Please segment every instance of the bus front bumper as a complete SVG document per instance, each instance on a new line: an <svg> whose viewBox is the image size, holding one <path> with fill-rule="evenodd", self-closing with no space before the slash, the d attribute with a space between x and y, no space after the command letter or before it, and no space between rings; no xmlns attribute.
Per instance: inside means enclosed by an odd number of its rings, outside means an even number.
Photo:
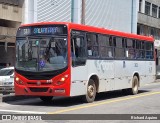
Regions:
<svg viewBox="0 0 160 123"><path fill-rule="evenodd" d="M64 88L66 87L60 86L56 87L52 86L54 87L48 86L50 87L46 86L41 86L39 87L35 86L37 87L31 86L33 87L28 87L20 85L16 85L15 88L15 95L20 95L35 96L69 96L69 92L68 89Z"/></svg>

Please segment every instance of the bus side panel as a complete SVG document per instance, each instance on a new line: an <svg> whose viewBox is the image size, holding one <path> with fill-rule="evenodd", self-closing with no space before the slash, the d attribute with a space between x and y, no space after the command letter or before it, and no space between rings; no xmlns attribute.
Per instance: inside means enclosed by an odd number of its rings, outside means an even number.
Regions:
<svg viewBox="0 0 160 123"><path fill-rule="evenodd" d="M103 92L107 91L123 89L132 87L132 80L135 73L138 73L140 81L140 86L145 84L153 82L155 78L155 65L154 61L138 61L124 60L126 61L120 60L114 60L116 61L108 60L87 60L86 64L85 66L73 67L71 71L71 90L70 95L73 96L83 95L87 93L86 92L88 81L92 75L96 75L98 77L99 81L98 93L99 92Z"/></svg>
<svg viewBox="0 0 160 123"><path fill-rule="evenodd" d="M141 81L140 86L150 83L151 83L155 81L156 70L155 61L145 61L145 66L144 64L142 65L146 68L144 68L145 72L145 78L144 76L143 81Z"/></svg>
<svg viewBox="0 0 160 123"><path fill-rule="evenodd" d="M115 78L114 76L115 82L115 90L127 88L130 88L131 86L132 72L133 68L132 66L134 65L130 65L130 62L129 61L121 60L115 60L115 73L114 71L115 76L114 74Z"/></svg>
<svg viewBox="0 0 160 123"><path fill-rule="evenodd" d="M115 90L127 88L131 88L132 86L132 79L135 73L138 73L140 81L138 82L140 82L140 86L144 85L148 83L154 82L155 78L155 62L153 61L135 61L125 60L123 61L121 60L117 61L115 61Z"/></svg>
<svg viewBox="0 0 160 123"><path fill-rule="evenodd" d="M107 91L114 90L114 61L110 60L87 60L86 64L85 66L73 67L71 70L71 90L70 95L73 96L82 95L86 94L87 90L86 90L87 88L88 80L94 75L98 77L99 81L98 92L102 92Z"/></svg>
<svg viewBox="0 0 160 123"><path fill-rule="evenodd" d="M79 66L75 67L71 67L71 81L70 96L72 96L85 95L86 91L87 77L87 70L86 66Z"/></svg>
<svg viewBox="0 0 160 123"><path fill-rule="evenodd" d="M140 85L142 84L153 82L147 78L151 78L147 75L146 74L146 66L148 66L145 61L139 61L123 60L118 60L120 61L115 61L115 90L129 88L133 87L132 86L132 79L135 73L138 73L140 81Z"/></svg>
<svg viewBox="0 0 160 123"><path fill-rule="evenodd" d="M114 85L115 87L114 82L115 84L114 77L114 71L115 67L114 62L113 60L90 60L88 65L89 69L88 68L89 72L88 70L89 73L94 73L98 76L99 82L98 92L102 92L114 90Z"/></svg>

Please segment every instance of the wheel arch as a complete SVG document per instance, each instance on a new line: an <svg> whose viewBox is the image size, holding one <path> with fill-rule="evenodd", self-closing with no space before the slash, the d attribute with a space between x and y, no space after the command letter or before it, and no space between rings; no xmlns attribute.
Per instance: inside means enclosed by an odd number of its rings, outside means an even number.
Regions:
<svg viewBox="0 0 160 123"><path fill-rule="evenodd" d="M95 74L94 74L90 76L89 79L90 81L90 79L94 80L96 88L96 92L99 92L99 77ZM89 81L88 80L88 82L89 82Z"/></svg>

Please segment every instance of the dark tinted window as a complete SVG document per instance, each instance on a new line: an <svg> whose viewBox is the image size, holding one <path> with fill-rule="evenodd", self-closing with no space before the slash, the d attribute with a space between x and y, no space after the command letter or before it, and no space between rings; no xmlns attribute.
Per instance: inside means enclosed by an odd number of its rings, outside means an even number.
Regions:
<svg viewBox="0 0 160 123"><path fill-rule="evenodd" d="M114 37L113 40L114 40L115 52L115 58L120 59L124 59L125 57L125 50L124 43L124 39L119 37Z"/></svg>
<svg viewBox="0 0 160 123"><path fill-rule="evenodd" d="M111 36L103 35L98 35L98 39L100 46L99 45L100 51L100 56L103 58L113 58L113 53L112 40Z"/></svg>
<svg viewBox="0 0 160 123"><path fill-rule="evenodd" d="M154 57L154 55L153 52L154 54L153 49L153 43L147 42L146 43L146 59L153 59Z"/></svg>
<svg viewBox="0 0 160 123"><path fill-rule="evenodd" d="M99 48L98 44L97 35L96 34L88 33L87 36L87 44L88 56L91 57L99 57Z"/></svg>
<svg viewBox="0 0 160 123"><path fill-rule="evenodd" d="M14 70L10 69L1 69L0 72L0 76L9 76L13 74Z"/></svg>
<svg viewBox="0 0 160 123"><path fill-rule="evenodd" d="M136 54L135 47L136 46L135 43L136 41L131 39L127 39L126 42L126 55L127 59L135 59L136 58Z"/></svg>
<svg viewBox="0 0 160 123"><path fill-rule="evenodd" d="M72 65L74 66L78 66L85 65L86 59L86 44L84 38L85 40L83 32L79 31L72 31L71 45L71 49Z"/></svg>
<svg viewBox="0 0 160 123"><path fill-rule="evenodd" d="M145 46L144 42L137 40L136 43L136 50L135 48L136 54L136 58L139 59L144 59L145 57L145 53L144 46Z"/></svg>

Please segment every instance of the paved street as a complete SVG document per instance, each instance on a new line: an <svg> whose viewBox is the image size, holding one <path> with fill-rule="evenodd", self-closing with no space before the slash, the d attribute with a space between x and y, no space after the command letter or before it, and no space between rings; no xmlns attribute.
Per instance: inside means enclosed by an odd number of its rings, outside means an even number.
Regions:
<svg viewBox="0 0 160 123"><path fill-rule="evenodd" d="M45 103L43 102L39 99L38 98L34 99L29 99L23 100L4 103L0 103L0 114L8 113L12 113L37 114L160 114L160 83L158 82L159 83L155 83L144 86L145 87L140 88L140 93L137 95L128 95L124 94L120 91L109 92L100 94L98 94L95 102L87 104L88 103L83 103L83 101L81 101L81 97L65 98L57 98L53 99L53 101L49 103ZM111 121L114 122L119 122L117 121Z"/></svg>

